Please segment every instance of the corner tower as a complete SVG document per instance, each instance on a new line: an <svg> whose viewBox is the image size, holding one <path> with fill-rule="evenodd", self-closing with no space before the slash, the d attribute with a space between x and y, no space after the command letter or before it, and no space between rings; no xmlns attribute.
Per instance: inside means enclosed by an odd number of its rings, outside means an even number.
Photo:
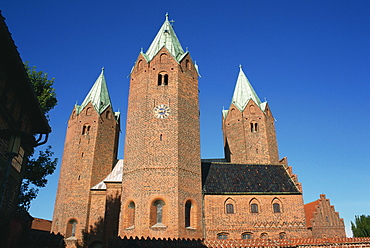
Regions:
<svg viewBox="0 0 370 248"><path fill-rule="evenodd" d="M122 203L119 235L124 236L138 236L162 238L198 238L202 237L201 210L202 206L200 144L198 93L198 77L197 66L193 62L189 53L184 51L166 15L166 19L146 53L141 52L131 72L124 156Z"/></svg>
<svg viewBox="0 0 370 248"><path fill-rule="evenodd" d="M240 66L240 69L231 104L229 110L223 110L222 114L223 118L222 126L224 139L225 157L228 162L243 164L279 164L278 150L276 138L276 134L274 124L274 119L267 102L261 102L258 96Z"/></svg>
<svg viewBox="0 0 370 248"><path fill-rule="evenodd" d="M76 104L69 119L67 129L62 162L55 205L52 226L52 232L64 235L68 240L77 241L81 240L83 231L87 231L88 227L90 210L90 188L102 181L111 171L117 157L118 136L120 131L119 118L119 113L112 112L113 110L104 75L103 69L90 91L81 105Z"/></svg>

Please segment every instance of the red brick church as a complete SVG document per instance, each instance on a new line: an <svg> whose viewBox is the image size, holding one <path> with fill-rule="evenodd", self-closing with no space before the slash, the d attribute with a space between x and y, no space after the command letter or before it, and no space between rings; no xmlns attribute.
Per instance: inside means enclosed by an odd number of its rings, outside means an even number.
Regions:
<svg viewBox="0 0 370 248"><path fill-rule="evenodd" d="M167 16L165 21L147 51L140 53L130 74L130 82L124 151L124 159L117 159L117 153L121 116L112 107L103 70L80 106L76 104L69 119L52 226L52 232L64 234L67 245L72 246L83 242L90 247L100 247L114 236L162 238L217 239L239 240L248 239L345 238L344 222L324 194L317 201L304 205L302 194L302 187L285 158L279 159L273 114L267 102L261 101L243 71L240 67L229 109L221 111L225 153L224 159L200 159L200 140L198 86L198 68L188 51L184 51Z"/></svg>

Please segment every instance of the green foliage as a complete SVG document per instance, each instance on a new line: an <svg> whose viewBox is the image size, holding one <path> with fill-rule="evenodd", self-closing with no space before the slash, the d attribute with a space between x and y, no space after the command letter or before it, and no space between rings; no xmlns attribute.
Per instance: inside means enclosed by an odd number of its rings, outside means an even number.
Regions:
<svg viewBox="0 0 370 248"><path fill-rule="evenodd" d="M27 64L29 63L27 61L24 65L27 72L30 80L34 88L35 94L39 101L44 114L46 114L57 105L57 100L56 96L55 89L52 87L55 79L54 78L50 79L48 79L48 74L41 71L37 72L35 66L31 67Z"/></svg>
<svg viewBox="0 0 370 248"><path fill-rule="evenodd" d="M24 177L22 183L21 189L20 196L19 208L26 210L28 210L30 206L31 201L36 198L40 187L45 187L47 183L46 176L51 175L56 168L57 162L57 158L52 159L53 154L54 154L51 150L51 146L48 146L45 151L39 151L39 157L30 159L25 170Z"/></svg>
<svg viewBox="0 0 370 248"><path fill-rule="evenodd" d="M47 181L46 176L51 175L55 170L57 163L57 158L52 159L54 153L51 150L51 146L49 146L44 150L40 150L37 158L33 153L30 156L29 161L26 167L20 191L18 209L28 210L30 207L31 201L36 198L40 187L46 187ZM27 62L24 65L29 77L35 91L35 94L40 103L41 108L45 115L56 106L57 100L55 90L52 86L54 82L54 78L48 80L48 74L41 71L37 72L35 67L30 67Z"/></svg>
<svg viewBox="0 0 370 248"><path fill-rule="evenodd" d="M355 222L352 222L351 220L351 227L353 234L354 237L370 237L370 215L366 216L364 215L360 215L362 216L355 216Z"/></svg>

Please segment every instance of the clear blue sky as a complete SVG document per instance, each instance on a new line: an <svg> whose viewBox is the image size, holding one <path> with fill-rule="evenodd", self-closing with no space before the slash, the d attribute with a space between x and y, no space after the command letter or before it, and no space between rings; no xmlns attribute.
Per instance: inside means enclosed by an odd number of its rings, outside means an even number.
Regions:
<svg viewBox="0 0 370 248"><path fill-rule="evenodd" d="M59 160L58 170L49 179L47 187L41 190L39 196L33 203L30 212L34 217L51 219L57 186L67 121L76 101L81 103L98 76L102 67L105 67L105 73L114 109L122 111L122 130L120 152L122 158L129 81L127 77L141 49L147 49L165 19L166 11L174 21L174 29L184 49L188 47L193 59L197 61L200 71L201 144L202 158L214 158L223 157L223 145L221 129L221 109L229 107L240 64L261 99L266 98L277 121L276 126L280 157L287 156L289 161L303 186L305 204L318 199L320 193L325 193L345 221L347 233L351 237L350 224L355 215L370 214L370 195L369 191L370 167L370 50L370 0L271 1L248 1L244 0L226 1L71 1L34 1L4 0L0 7L23 60L54 77L59 103L50 113L52 132L49 142Z"/></svg>

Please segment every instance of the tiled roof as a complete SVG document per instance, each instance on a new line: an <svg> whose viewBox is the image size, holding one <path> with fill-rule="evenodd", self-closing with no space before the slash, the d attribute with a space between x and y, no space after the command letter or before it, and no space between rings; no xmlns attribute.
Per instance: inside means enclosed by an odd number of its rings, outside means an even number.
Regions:
<svg viewBox="0 0 370 248"><path fill-rule="evenodd" d="M32 224L31 229L42 230L42 231L46 231L50 232L51 230L52 221L38 218L34 218L32 222Z"/></svg>
<svg viewBox="0 0 370 248"><path fill-rule="evenodd" d="M273 247L278 248L282 247L286 248L287 247L330 247L370 247L370 238L329 238L325 239L309 238L303 238L301 239L248 239L244 240L240 239L227 239L223 240L217 239L205 239L203 243L209 248L217 248L221 247L225 248L244 247Z"/></svg>
<svg viewBox="0 0 370 248"><path fill-rule="evenodd" d="M238 164L222 163L202 162L202 176L203 190L205 194L301 194L288 174L283 166L284 165L262 165Z"/></svg>
<svg viewBox="0 0 370 248"><path fill-rule="evenodd" d="M184 247L221 248L219 247L227 248L244 247L242 248L253 247L253 248L260 247L276 247L274 248L302 247L369 247L370 243L370 238L334 238L320 239L312 238L290 239L216 239L184 239L158 238L130 237L115 237L110 240L108 248L141 247L175 247L180 248Z"/></svg>
<svg viewBox="0 0 370 248"><path fill-rule="evenodd" d="M94 186L90 189L97 190L104 190L106 189L106 185L105 182L122 182L123 168L123 159L119 159L113 170L108 175L105 179Z"/></svg>
<svg viewBox="0 0 370 248"><path fill-rule="evenodd" d="M305 204L304 207L306 219L307 227L312 227L311 219L314 217L314 212L316 211L316 207L319 203L320 200L316 200L316 201Z"/></svg>

